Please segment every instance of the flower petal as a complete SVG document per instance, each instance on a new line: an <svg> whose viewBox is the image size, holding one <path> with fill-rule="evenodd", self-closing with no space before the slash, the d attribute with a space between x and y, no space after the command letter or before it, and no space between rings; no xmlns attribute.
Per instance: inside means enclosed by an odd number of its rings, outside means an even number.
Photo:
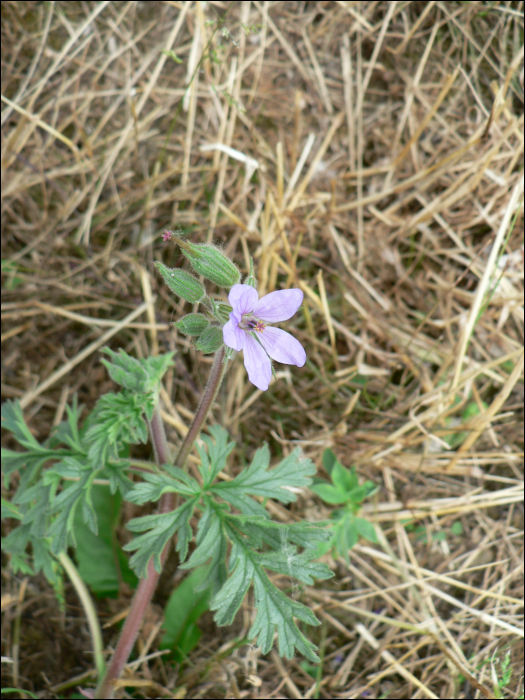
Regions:
<svg viewBox="0 0 525 700"><path fill-rule="evenodd" d="M229 347L239 351L243 349L245 344L246 332L239 328L240 316L234 310L230 314L230 319L223 327L223 335L224 343Z"/></svg>
<svg viewBox="0 0 525 700"><path fill-rule="evenodd" d="M299 289L294 289L274 291L260 299L252 310L255 317L269 323L273 323L287 320L293 316L300 306L303 300L303 292Z"/></svg>
<svg viewBox="0 0 525 700"><path fill-rule="evenodd" d="M236 284L232 286L228 296L229 302L233 309L235 311L241 316L252 311L258 300L259 296L255 288L249 285L241 284Z"/></svg>
<svg viewBox="0 0 525 700"><path fill-rule="evenodd" d="M244 364L247 371L250 382L263 391L267 390L272 376L271 369L271 363L269 357L259 343L249 334L245 334L244 359Z"/></svg>
<svg viewBox="0 0 525 700"><path fill-rule="evenodd" d="M271 327L266 327L258 337L265 350L272 359L287 364L295 365L299 367L305 366L306 358L306 354L304 349L300 342L288 333L280 329Z"/></svg>

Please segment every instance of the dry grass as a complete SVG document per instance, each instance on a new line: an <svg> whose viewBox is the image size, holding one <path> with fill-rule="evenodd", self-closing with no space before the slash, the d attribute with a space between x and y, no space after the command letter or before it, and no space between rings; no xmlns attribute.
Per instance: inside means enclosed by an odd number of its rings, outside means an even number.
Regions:
<svg viewBox="0 0 525 700"><path fill-rule="evenodd" d="M2 254L3 264L2 397L20 399L33 433L44 439L74 393L89 407L111 386L96 350L107 344L141 356L177 349L175 370L167 375L162 396L170 440L178 444L205 380L209 362L168 325L182 312L152 270L155 258L171 266L183 264L176 248L161 241L163 229L181 227L196 241L219 241L245 272L253 254L262 292L298 285L305 293L304 313L291 323L309 358L304 369L279 367L278 380L264 393L254 390L239 359L235 360L213 412L237 440L237 463L267 439L276 458L299 444L320 467L325 447L382 487L366 514L384 533L379 546L356 545L349 563L327 557L335 579L297 594L324 622L313 634L324 658L318 682L297 660L281 660L275 652L264 658L248 645L234 650L232 642L248 629L253 611L246 603L235 627L218 629L205 616L202 640L184 669L173 669L155 653L162 610L154 606L138 646L145 661L127 672L125 696L196 698L442 698L495 697L491 670L510 649L512 676L505 697L523 697L522 557L523 277L523 2L257 2L229 3L225 2L2 3ZM3 567L2 653L14 658L4 681L49 697L65 697L93 667L87 628L74 591L66 587L66 616L61 616L45 580L15 577ZM296 505L276 509L275 517L321 519L329 513L320 500L306 493ZM213 143L227 144L259 162L256 174L224 153L199 149ZM128 606L124 594L114 607L98 604L103 620ZM209 22L226 13L225 24L236 44ZM462 432L461 444L452 452L444 438ZM116 643L117 627L109 626L105 639L108 650ZM184 62L178 65L159 51L171 48ZM464 418L468 402L478 404L477 416ZM240 25L260 25L254 35ZM197 66L209 38L211 50ZM416 531L403 526L414 518Z"/></svg>

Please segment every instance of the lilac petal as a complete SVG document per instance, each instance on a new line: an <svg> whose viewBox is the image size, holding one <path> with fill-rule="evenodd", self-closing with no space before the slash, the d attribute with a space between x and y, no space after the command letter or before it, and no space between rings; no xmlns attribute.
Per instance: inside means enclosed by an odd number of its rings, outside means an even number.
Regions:
<svg viewBox="0 0 525 700"><path fill-rule="evenodd" d="M245 344L246 332L239 328L240 316L235 313L235 311L230 312L230 319L223 327L223 335L224 343L229 347L239 351L243 349Z"/></svg>
<svg viewBox="0 0 525 700"><path fill-rule="evenodd" d="M246 333L245 337L244 356L244 364L247 371L250 382L263 391L267 390L272 376L271 369L271 363L269 357L259 343L250 335Z"/></svg>
<svg viewBox="0 0 525 700"><path fill-rule="evenodd" d="M306 359L306 353L301 343L288 333L280 329L267 326L259 336L260 341L266 351L271 358L282 363L294 365L300 367L304 366Z"/></svg>
<svg viewBox="0 0 525 700"><path fill-rule="evenodd" d="M258 300L259 296L255 288L244 284L234 284L231 289L228 296L229 302L233 309L235 311L241 316L252 311Z"/></svg>
<svg viewBox="0 0 525 700"><path fill-rule="evenodd" d="M273 323L287 320L293 316L300 306L303 300L303 291L294 288L294 289L275 291L265 296L256 303L253 312L255 317L269 323Z"/></svg>

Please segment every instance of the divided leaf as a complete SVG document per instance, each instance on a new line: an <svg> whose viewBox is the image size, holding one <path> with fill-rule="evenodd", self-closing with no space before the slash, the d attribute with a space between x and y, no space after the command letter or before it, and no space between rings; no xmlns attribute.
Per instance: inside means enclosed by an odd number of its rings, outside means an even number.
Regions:
<svg viewBox="0 0 525 700"><path fill-rule="evenodd" d="M129 502L140 504L150 501L157 501L165 492L175 492L180 493L186 496L195 496L200 494L201 490L197 481L187 475L184 471L169 465L163 465L163 469L169 471L169 473L143 473L143 478L145 481L134 484L132 489L127 493L126 498Z"/></svg>
<svg viewBox="0 0 525 700"><path fill-rule="evenodd" d="M201 445L196 445L201 459L201 463L198 468L204 481L203 488L205 489L214 481L220 471L224 469L227 457L235 446L235 442L228 442L228 434L225 429L217 425L213 425L209 429L213 439L206 435L202 435L202 439L205 443L208 449L207 454Z"/></svg>
<svg viewBox="0 0 525 700"><path fill-rule="evenodd" d="M298 447L273 469L269 470L269 450L266 444L255 453L251 466L242 472L233 481L216 484L210 489L232 505L248 515L262 515L267 513L250 496L259 496L265 498L271 498L286 503L296 501L296 495L292 489L309 486L311 482L310 476L314 474L316 469L312 461L302 456Z"/></svg>
<svg viewBox="0 0 525 700"><path fill-rule="evenodd" d="M233 546L229 562L235 562L232 574L213 600L210 608L216 611L215 619L218 625L231 624L252 581L254 585L255 603L257 614L249 633L249 637L256 637L263 654L268 653L272 647L275 628L277 628L279 649L280 654L292 659L295 648L314 663L320 662L314 646L300 631L293 619L295 617L311 625L320 625L319 621L309 608L289 598L272 583L264 571L263 565L268 566L268 555L262 555L250 549L243 538L231 527L227 527L228 538L232 540ZM319 564L319 571L324 579L334 575L326 565ZM304 578L309 579L304 568L301 573ZM296 565L296 572L301 568Z"/></svg>
<svg viewBox="0 0 525 700"><path fill-rule="evenodd" d="M108 393L99 399L90 418L90 426L85 435L85 440L89 445L88 457L93 464L100 467L105 463L110 455L114 460L119 458L119 449L126 444L146 443L148 438L148 430L142 415L144 411L148 412L150 406L145 406L142 397L125 390L118 394ZM151 414L154 407L151 403Z"/></svg>
<svg viewBox="0 0 525 700"><path fill-rule="evenodd" d="M144 532L144 534L137 537L122 548L127 551L137 550L130 560L130 566L139 577L146 578L149 560L153 557L155 569L160 574L161 568L160 556L165 546L173 535L178 532L177 549L181 561L185 561L189 542L192 536L192 532L189 521L199 498L194 498L189 500L177 509L168 513L155 514L133 519L127 524L127 529L133 532Z"/></svg>

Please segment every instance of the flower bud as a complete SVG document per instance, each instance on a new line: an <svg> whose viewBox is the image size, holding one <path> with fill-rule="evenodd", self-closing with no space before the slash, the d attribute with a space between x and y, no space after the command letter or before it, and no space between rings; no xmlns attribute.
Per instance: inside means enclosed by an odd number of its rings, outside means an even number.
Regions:
<svg viewBox="0 0 525 700"><path fill-rule="evenodd" d="M215 246L208 244L194 244L184 241L179 238L177 242L181 248L183 253L188 259L196 272L221 287L230 287L240 282L240 274L235 264L228 258Z"/></svg>
<svg viewBox="0 0 525 700"><path fill-rule="evenodd" d="M193 303L197 303L203 300L206 295L206 291L203 285L199 281L186 271L178 268L173 269L169 268L162 263L157 261L153 264L158 269L167 285L176 295L189 302Z"/></svg>
<svg viewBox="0 0 525 700"><path fill-rule="evenodd" d="M216 326L211 326L205 329L195 343L195 347L200 350L205 354L209 354L218 350L223 344L223 336L222 329Z"/></svg>
<svg viewBox="0 0 525 700"><path fill-rule="evenodd" d="M200 336L203 331L209 326L210 322L203 314L193 313L185 316L176 322L171 324L184 334L192 336Z"/></svg>

